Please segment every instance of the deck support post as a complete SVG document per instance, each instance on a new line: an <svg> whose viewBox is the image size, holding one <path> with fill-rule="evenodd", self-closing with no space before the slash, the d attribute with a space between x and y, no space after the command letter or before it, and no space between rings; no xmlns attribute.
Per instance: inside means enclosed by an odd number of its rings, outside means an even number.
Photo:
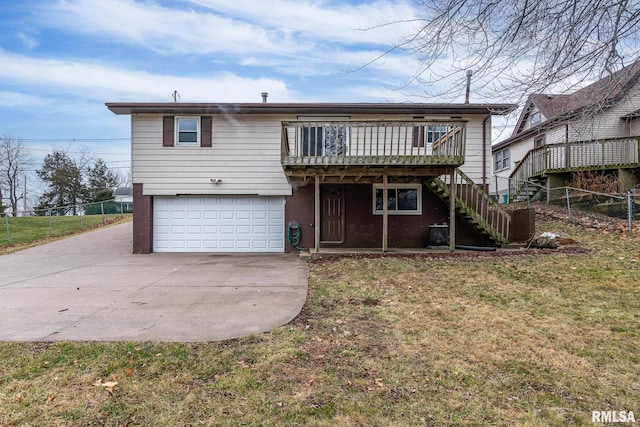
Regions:
<svg viewBox="0 0 640 427"><path fill-rule="evenodd" d="M449 242L450 252L455 252L456 238L456 232L455 234L456 226L456 205L455 203L457 186L456 183L456 173L455 169L451 171L450 180L450 197L449 228Z"/></svg>
<svg viewBox="0 0 640 427"><path fill-rule="evenodd" d="M388 177L386 173L383 176L383 223L382 246L382 251L383 253L387 252L388 248Z"/></svg>
<svg viewBox="0 0 640 427"><path fill-rule="evenodd" d="M321 224L320 211L321 207L320 194L320 178L317 174L315 177L315 191L314 200L315 198L314 223L315 223L314 228L315 233L314 240L314 245L315 253L319 252Z"/></svg>

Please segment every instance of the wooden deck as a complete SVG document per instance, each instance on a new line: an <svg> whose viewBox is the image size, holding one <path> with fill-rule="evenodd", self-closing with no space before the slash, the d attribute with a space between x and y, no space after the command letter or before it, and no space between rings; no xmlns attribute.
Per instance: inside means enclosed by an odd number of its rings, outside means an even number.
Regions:
<svg viewBox="0 0 640 427"><path fill-rule="evenodd" d="M389 120L367 121L340 121L291 121L282 123L282 152L281 161L284 171L291 180L305 179L312 176L335 177L358 180L368 176L380 176L381 172L388 175L437 176L449 172L464 163L466 136L466 121Z"/></svg>
<svg viewBox="0 0 640 427"><path fill-rule="evenodd" d="M549 174L581 171L632 168L640 168L640 138L635 137L582 141L548 145L529 151L510 176L510 187L511 194L517 194L521 186L531 179Z"/></svg>

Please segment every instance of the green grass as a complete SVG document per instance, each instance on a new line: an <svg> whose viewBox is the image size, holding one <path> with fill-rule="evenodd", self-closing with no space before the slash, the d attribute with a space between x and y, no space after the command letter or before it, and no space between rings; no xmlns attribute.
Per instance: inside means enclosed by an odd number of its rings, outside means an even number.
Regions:
<svg viewBox="0 0 640 427"><path fill-rule="evenodd" d="M131 425L296 426L409 426L546 426L591 425L592 410L632 410L639 419L640 325L640 236L585 230L558 222L541 221L538 230L555 231L576 239L587 251L531 251L517 255L491 254L387 257L371 256L314 261L310 264L309 295L303 311L293 322L268 333L216 343L0 343L0 426L42 425L51 426ZM97 380L118 382L111 394Z"/></svg>
<svg viewBox="0 0 640 427"><path fill-rule="evenodd" d="M9 235L11 239L11 245L26 245L46 240L52 238L62 237L82 231L118 221L122 219L130 219L132 215L128 214L123 215L117 214L107 214L103 216L99 215L67 216L37 216L0 218L0 250L4 247L9 246ZM7 219L9 226L9 234L7 233Z"/></svg>

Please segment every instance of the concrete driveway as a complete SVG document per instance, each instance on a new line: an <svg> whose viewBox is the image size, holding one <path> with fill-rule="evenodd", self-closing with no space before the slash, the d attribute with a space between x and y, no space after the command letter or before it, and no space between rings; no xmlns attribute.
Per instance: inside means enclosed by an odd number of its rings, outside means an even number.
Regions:
<svg viewBox="0 0 640 427"><path fill-rule="evenodd" d="M94 231L0 257L0 341L124 341L209 341L229 339L267 331L287 323L299 313L305 301L307 290L307 264L292 254L163 254L131 255L132 223L127 223Z"/></svg>

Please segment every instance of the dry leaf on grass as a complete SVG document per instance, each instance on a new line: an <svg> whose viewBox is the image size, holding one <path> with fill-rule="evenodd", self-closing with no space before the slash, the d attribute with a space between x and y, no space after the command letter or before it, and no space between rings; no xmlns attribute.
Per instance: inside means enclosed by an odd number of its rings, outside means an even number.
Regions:
<svg viewBox="0 0 640 427"><path fill-rule="evenodd" d="M100 386L104 388L105 390L111 394L113 394L118 384L116 381L103 381L101 378L93 383L94 386Z"/></svg>

